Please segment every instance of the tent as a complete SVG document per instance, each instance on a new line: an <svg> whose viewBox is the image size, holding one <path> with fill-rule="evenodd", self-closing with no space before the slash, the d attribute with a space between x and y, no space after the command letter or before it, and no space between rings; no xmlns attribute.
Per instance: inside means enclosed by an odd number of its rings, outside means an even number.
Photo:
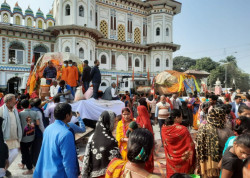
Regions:
<svg viewBox="0 0 250 178"><path fill-rule="evenodd" d="M77 63L79 71L82 72L83 68L81 60L75 55L71 53L58 52L54 52L52 53L46 53L39 58L34 68L30 73L27 83L27 89L29 89L29 92L30 96L33 92L33 91L38 89L40 85L40 80L43 76L43 72L46 67L47 67L48 63L48 61L52 61L57 70L57 79L60 79L61 71L62 68L64 68L63 63L64 61L68 60L72 60L72 61Z"/></svg>
<svg viewBox="0 0 250 178"><path fill-rule="evenodd" d="M156 91L157 91L161 94L169 94L186 91L186 93L194 93L194 91L195 91L199 92L200 90L195 77L192 75L188 75L188 74L172 70L167 70L158 74L155 78L155 83Z"/></svg>

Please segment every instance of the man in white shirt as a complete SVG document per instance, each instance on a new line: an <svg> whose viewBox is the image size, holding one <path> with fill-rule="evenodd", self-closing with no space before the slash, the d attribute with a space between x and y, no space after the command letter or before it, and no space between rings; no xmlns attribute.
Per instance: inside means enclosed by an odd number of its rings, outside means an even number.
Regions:
<svg viewBox="0 0 250 178"><path fill-rule="evenodd" d="M59 87L60 87L57 82L58 81L53 81L53 84L50 88L50 96L53 97L57 95Z"/></svg>
<svg viewBox="0 0 250 178"><path fill-rule="evenodd" d="M117 100L120 98L117 96L116 85L115 83L112 83L111 86L106 89L102 97L102 99L107 100Z"/></svg>
<svg viewBox="0 0 250 178"><path fill-rule="evenodd" d="M174 109L180 109L180 108L182 105L181 101L179 100L181 99L179 99L177 94L173 94L171 98L172 99L170 99Z"/></svg>

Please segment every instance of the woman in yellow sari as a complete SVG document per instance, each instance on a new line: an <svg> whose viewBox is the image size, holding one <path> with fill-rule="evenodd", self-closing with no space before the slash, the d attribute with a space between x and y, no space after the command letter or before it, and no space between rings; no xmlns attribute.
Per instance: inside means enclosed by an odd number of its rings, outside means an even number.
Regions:
<svg viewBox="0 0 250 178"><path fill-rule="evenodd" d="M127 107L122 109L122 118L118 123L116 131L116 139L118 142L118 146L120 150L120 152L122 156L123 160L127 160L127 146L128 138L126 137L126 133L128 129L129 124L133 121L133 114L129 107Z"/></svg>

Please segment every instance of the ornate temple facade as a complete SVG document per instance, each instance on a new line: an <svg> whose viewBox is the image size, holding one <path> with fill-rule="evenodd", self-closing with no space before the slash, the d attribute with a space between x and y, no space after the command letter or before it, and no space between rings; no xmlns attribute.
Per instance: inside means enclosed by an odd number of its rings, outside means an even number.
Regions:
<svg viewBox="0 0 250 178"><path fill-rule="evenodd" d="M151 0L147 1L133 0L54 0L53 6L46 16L39 8L35 14L29 6L24 12L17 2L13 11L6 1L1 5L0 18L0 45L2 49L0 52L0 88L6 88L10 91L20 83L27 78L33 57L37 60L41 55L47 52L69 52L78 56L82 60L88 59L90 67L94 65L94 60L98 58L103 78L103 82L100 86L109 86L117 75L123 76L132 75L133 68L136 75L146 75L148 71L152 75L161 71L172 69L173 65L172 53L181 47L173 42L173 16L181 12L181 3L173 0Z"/></svg>

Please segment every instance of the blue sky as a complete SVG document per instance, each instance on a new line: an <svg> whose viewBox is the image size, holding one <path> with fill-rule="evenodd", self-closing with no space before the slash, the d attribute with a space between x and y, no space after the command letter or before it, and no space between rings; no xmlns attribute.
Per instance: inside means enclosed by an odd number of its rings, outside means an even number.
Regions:
<svg viewBox="0 0 250 178"><path fill-rule="evenodd" d="M229 55L234 55L238 61L238 66L246 72L250 73L250 1L248 0L179 0L182 4L182 9L181 13L175 16L173 22L174 26L173 37L173 42L181 45L181 49L173 54L177 56L181 55L190 57L196 59L202 57L211 57L213 60L218 61Z"/></svg>
<svg viewBox="0 0 250 178"><path fill-rule="evenodd" d="M210 57L216 61L223 59L227 56L232 54L237 58L239 67L250 74L250 0L177 0L182 3L182 12L174 17L173 26L173 42L181 45L181 49L173 54L177 56L181 55L190 57L196 59L202 57ZM20 0L18 2L20 7L22 7L23 11L30 5L35 14L39 6L44 13L46 15L52 7L53 0ZM17 0L7 0L11 7L13 8Z"/></svg>

